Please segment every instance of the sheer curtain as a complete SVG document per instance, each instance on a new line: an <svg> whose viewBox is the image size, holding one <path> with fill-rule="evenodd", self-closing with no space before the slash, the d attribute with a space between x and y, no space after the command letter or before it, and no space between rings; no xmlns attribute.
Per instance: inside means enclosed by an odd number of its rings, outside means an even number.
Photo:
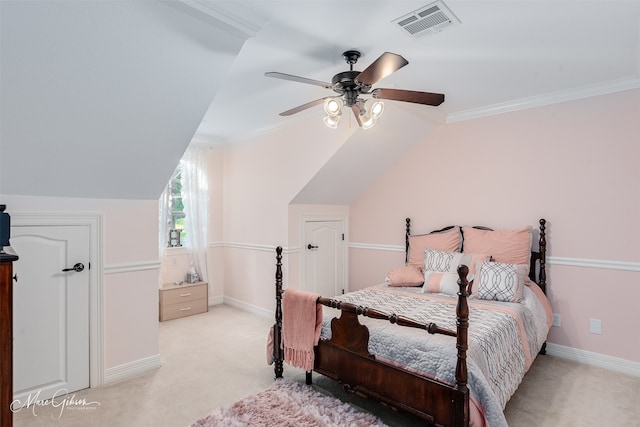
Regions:
<svg viewBox="0 0 640 427"><path fill-rule="evenodd" d="M202 281L208 281L207 253L208 239L208 180L206 163L207 159L207 148L196 144L191 144L187 149L180 163L181 167L182 197L184 207L186 236L183 245L188 249L190 266L199 276Z"/></svg>
<svg viewBox="0 0 640 427"><path fill-rule="evenodd" d="M166 271L166 265L163 261L165 256L168 240L170 225L170 215L168 210L169 202L169 191L170 193L169 185L166 186L159 200L159 231L158 242L159 258L161 262L161 268L159 276L159 285L161 286L165 283Z"/></svg>

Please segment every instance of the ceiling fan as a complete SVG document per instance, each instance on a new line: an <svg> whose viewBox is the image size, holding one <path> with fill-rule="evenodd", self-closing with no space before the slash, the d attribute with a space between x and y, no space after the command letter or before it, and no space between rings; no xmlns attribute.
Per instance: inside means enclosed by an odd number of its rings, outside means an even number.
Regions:
<svg viewBox="0 0 640 427"><path fill-rule="evenodd" d="M365 129L374 125L384 109L384 104L380 100L390 100L408 102L433 106L437 106L444 102L444 94L397 89L378 88L372 89L374 84L408 64L407 60L400 55L388 52L384 53L371 64L361 72L353 70L353 66L361 56L361 52L357 50L348 50L343 53L343 58L350 66L350 70L336 74L330 83L278 72L266 72L265 76L315 85L331 89L340 96L330 96L318 99L280 113L281 116L289 116L319 104L324 104L324 108L327 115L324 119L325 124L332 128L337 128L344 105L352 110L358 124ZM364 99L360 95L370 95L372 99Z"/></svg>

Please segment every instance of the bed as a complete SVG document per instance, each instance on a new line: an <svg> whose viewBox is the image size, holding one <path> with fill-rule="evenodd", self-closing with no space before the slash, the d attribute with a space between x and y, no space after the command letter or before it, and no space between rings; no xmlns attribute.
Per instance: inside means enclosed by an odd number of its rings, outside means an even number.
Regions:
<svg viewBox="0 0 640 427"><path fill-rule="evenodd" d="M324 313L320 337L314 349L313 370L337 381L347 390L375 399L391 407L408 412L437 426L506 426L503 410L537 355L545 353L545 340L552 322L551 308L546 295L546 220L539 220L538 250L533 250L534 231L529 226L516 230L492 230L488 228L451 226L422 235L411 234L411 221L407 217L405 237L405 264L390 272L385 283L331 298L317 297L316 303L323 305ZM282 324L282 247L276 248L276 320L273 330L273 354L276 378L283 377ZM424 284L417 282L415 269L419 270ZM311 372L307 372L307 383L311 384Z"/></svg>

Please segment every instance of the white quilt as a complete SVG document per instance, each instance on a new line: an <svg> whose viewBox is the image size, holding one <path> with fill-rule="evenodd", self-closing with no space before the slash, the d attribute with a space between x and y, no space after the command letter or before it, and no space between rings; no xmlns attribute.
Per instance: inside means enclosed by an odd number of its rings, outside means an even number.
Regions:
<svg viewBox="0 0 640 427"><path fill-rule="evenodd" d="M505 405L517 388L546 339L550 327L548 305L538 299L545 296L535 292L525 286L525 300L521 303L510 303L469 299L469 319L467 363L469 376L468 383L471 398L478 402L488 425L498 427L507 425L503 412ZM411 368L444 382L454 384L457 355L456 338L442 335L432 335L423 330L395 325L387 321L359 316L361 323L367 326L370 332L369 351L380 357ZM456 331L455 305L458 298L437 294L422 294L419 288L396 288L381 285L335 297L337 299L392 314L402 315L421 322L432 322L442 327ZM331 336L330 319L338 314L336 310L324 309L325 318L321 337L327 339Z"/></svg>

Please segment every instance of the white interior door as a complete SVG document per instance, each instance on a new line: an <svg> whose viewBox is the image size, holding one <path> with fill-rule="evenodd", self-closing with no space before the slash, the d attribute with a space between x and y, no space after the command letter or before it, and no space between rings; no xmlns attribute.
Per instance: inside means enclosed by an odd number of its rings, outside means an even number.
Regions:
<svg viewBox="0 0 640 427"><path fill-rule="evenodd" d="M46 399L89 387L89 278L90 230L88 225L73 226L22 226L12 227L12 246L21 257L13 266L19 280L14 287L14 327L13 331L14 343L14 398L25 404L28 399Z"/></svg>
<svg viewBox="0 0 640 427"><path fill-rule="evenodd" d="M344 221L339 220L305 221L304 251L305 267L305 289L310 292L317 293L325 297L331 297L343 293L344 289Z"/></svg>

